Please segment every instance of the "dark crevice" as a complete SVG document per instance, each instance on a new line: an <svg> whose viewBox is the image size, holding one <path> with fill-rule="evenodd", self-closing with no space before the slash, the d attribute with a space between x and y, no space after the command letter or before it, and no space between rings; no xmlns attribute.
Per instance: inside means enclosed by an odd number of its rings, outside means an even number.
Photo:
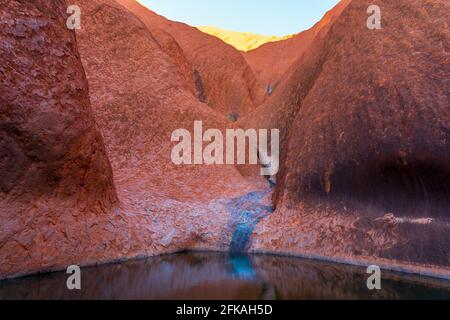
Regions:
<svg viewBox="0 0 450 320"><path fill-rule="evenodd" d="M200 102L205 103L206 101L206 96L203 79L202 78L198 70L196 68L194 71L194 79L195 83L196 91L197 96Z"/></svg>

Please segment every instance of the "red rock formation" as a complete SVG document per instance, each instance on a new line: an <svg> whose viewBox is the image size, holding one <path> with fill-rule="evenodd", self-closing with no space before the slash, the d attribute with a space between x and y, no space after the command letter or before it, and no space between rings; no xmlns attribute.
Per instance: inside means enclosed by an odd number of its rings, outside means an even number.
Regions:
<svg viewBox="0 0 450 320"><path fill-rule="evenodd" d="M226 128L229 123L225 116L200 102L191 88L184 69L179 66L185 60L174 44L172 52L162 48L160 29L151 30L129 11L111 0L84 0L76 2L84 13L82 29L77 34L81 56L86 70L94 113L105 140L106 147L113 166L115 180L122 210L120 214L126 224L125 231L118 229L118 233L124 232L128 238L121 243L117 241L119 250L123 250L126 257L155 254L197 248L204 249L227 250L232 234L231 213L226 205L231 199L267 187L262 179L245 180L233 166L175 166L171 160L171 150L175 144L171 142L171 134L176 129L185 128L192 132L194 121L201 120L205 128Z"/></svg>
<svg viewBox="0 0 450 320"><path fill-rule="evenodd" d="M449 41L449 32L444 21L448 20L448 2L440 0L414 1L377 1L382 10L382 30L370 30L366 27L367 9L371 1L353 0L331 27L325 37L315 40L278 94L259 110L260 118L276 124L284 123L285 133L284 157L277 187L277 212L261 224L254 249L284 248L296 253L340 259L373 261L381 258L401 260L403 264L414 263L434 264L449 268L450 242L448 224L448 214L450 179L448 84L449 72L446 51ZM276 235L272 230L280 230Z"/></svg>
<svg viewBox="0 0 450 320"><path fill-rule="evenodd" d="M57 245L64 249L64 243L57 243L60 235L65 232L64 220L71 223L70 233L83 234L85 218L81 212L88 209L93 218L113 208L117 201L110 165L104 149L104 145L93 118L88 93L88 87L77 49L75 34L65 27L65 1L37 1L31 2L1 1L0 26L0 219L1 223L0 242L0 275L25 272L45 267L45 254L51 255ZM66 252L69 257L75 250ZM71 213L79 215L67 218ZM72 208L65 212L64 207Z"/></svg>
<svg viewBox="0 0 450 320"><path fill-rule="evenodd" d="M114 191L110 166L104 151L103 142L95 126L90 105L87 83L76 46L75 37L54 20L62 20L66 9L60 4L50 5L42 3L21 5L16 2L3 3L2 19L1 66L2 79L1 84L2 100L0 117L2 140L1 191L12 196L78 197L82 200L102 201L107 208L114 200Z"/></svg>
<svg viewBox="0 0 450 320"><path fill-rule="evenodd" d="M449 189L449 129L447 52L449 35L444 19L434 18L447 11L445 0L400 0L394 3L380 0L383 12L383 31L366 29L368 0L344 1L312 30L286 44L280 43L286 64L275 71L272 64L277 55L267 47L269 54L248 59L264 82L280 82L272 96L263 105L264 94L246 61L234 48L183 24L168 21L130 0L76 0L82 11L82 27L76 36L65 27L65 3L61 1L7 2L2 0L0 56L0 167L1 179L0 220L0 277L66 268L70 264L86 265L191 249L229 250L242 209L256 220L245 222L241 241L256 227L251 250L303 255L356 263L370 263L444 277L449 275L448 193ZM195 120L202 120L205 128L226 128L233 112L242 119L235 125L282 130L282 169L278 177L276 201L277 209L270 217L266 183L259 177L244 178L233 166L175 166L170 159L172 130L185 128L191 131ZM308 35L309 44L299 51L295 43ZM115 188L107 155L112 163Z"/></svg>
<svg viewBox="0 0 450 320"><path fill-rule="evenodd" d="M171 160L171 150L175 144L171 142L172 131L183 128L193 131L194 121L199 120L203 121L204 128L226 128L228 121L224 116L198 101L197 97L190 91L190 87L178 65L178 60L169 55L162 49L151 31L131 13L113 1L109 0L86 1L76 1L85 14L84 24L78 35L80 50L90 85L92 102L95 115L104 136L109 155L118 178L120 169L140 179L151 176L152 183L160 191L175 192L177 197L193 199L207 198L214 199L216 182L209 185L209 193L205 194L200 187L198 195L191 192L181 193L167 182L171 174L176 175L170 180L174 184L202 185L208 177L221 176L242 179L233 167L175 166ZM220 194L224 193L223 180L216 191ZM180 177L181 173L187 176Z"/></svg>
<svg viewBox="0 0 450 320"><path fill-rule="evenodd" d="M315 77L319 74L322 62L317 55L323 51L324 39L333 25L351 1L343 0L325 15L323 19L312 28L284 41L270 43L252 51L245 53L245 57L261 81L265 86L272 85L272 95L259 108L240 120L237 125L249 128L278 128L281 132L281 143L285 144L287 140L287 134L299 106L315 82ZM248 174L256 171L246 168L240 168L241 172ZM286 147L281 147L281 154L285 154Z"/></svg>
<svg viewBox="0 0 450 320"><path fill-rule="evenodd" d="M342 0L331 10L315 25L310 29L302 32L289 39L265 44L256 49L244 53L245 58L253 70L259 81L266 88L271 85L272 90L276 90L282 80L287 78L286 75L292 66L296 64L308 50L311 44L315 38L324 36L351 0Z"/></svg>
<svg viewBox="0 0 450 320"><path fill-rule="evenodd" d="M198 97L212 108L231 118L240 118L252 111L264 101L265 95L263 88L256 79L251 69L239 51L215 37L204 33L197 29L181 23L170 21L152 12L134 0L117 0L121 4L141 19L144 23L155 36L165 52L173 52L172 48L160 40L160 34L165 33L171 35L181 49L194 72L190 78L194 80Z"/></svg>
<svg viewBox="0 0 450 320"><path fill-rule="evenodd" d="M245 181L233 167L175 166L170 160L172 131L181 128L191 129L195 120L202 120L205 127L224 128L228 122L225 117L202 104L192 92L176 54L167 54L144 24L115 1L78 1L82 11L82 28L77 37L90 85L90 94L96 121L103 134L108 155L112 161L120 204L118 208L110 167L92 117L86 79L80 62L75 35L66 28L65 4L61 2L26 4L10 1L2 16L2 76L2 131L2 177L8 177L2 183L0 256L1 260L0 277L9 277L36 272L63 269L71 264L86 265L194 248L226 250L232 234L230 227L231 214L226 206L229 199L259 188L257 183Z"/></svg>

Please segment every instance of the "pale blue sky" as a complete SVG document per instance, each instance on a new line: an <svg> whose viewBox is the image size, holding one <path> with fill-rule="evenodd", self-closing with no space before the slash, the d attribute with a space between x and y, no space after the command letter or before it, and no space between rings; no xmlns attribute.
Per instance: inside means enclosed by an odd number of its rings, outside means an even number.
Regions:
<svg viewBox="0 0 450 320"><path fill-rule="evenodd" d="M184 22L193 26L201 26L210 25L229 30L242 31L266 35L275 35L279 36L291 34L307 29L315 24L330 9L340 1L338 0L140 0L140 2L152 10L172 20Z"/></svg>

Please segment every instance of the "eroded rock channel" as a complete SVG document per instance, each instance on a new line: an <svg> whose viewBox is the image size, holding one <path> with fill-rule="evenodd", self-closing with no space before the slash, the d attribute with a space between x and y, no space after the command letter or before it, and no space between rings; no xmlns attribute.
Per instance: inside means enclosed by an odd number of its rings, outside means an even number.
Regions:
<svg viewBox="0 0 450 320"><path fill-rule="evenodd" d="M234 230L230 246L231 253L242 253L246 252L250 249L251 243L250 243L252 234L256 226L261 220L274 212L274 209L267 197L274 191L270 189L265 191L253 192L247 194L242 197L234 199L228 203L228 208L231 210L232 222Z"/></svg>

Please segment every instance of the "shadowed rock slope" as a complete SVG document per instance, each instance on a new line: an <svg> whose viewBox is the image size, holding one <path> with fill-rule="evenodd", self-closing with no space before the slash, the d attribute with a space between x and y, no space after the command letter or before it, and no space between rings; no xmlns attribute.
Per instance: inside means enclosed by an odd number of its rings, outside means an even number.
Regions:
<svg viewBox="0 0 450 320"><path fill-rule="evenodd" d="M266 125L283 126L284 138L282 167L278 179L276 200L277 212L259 225L254 250L284 250L305 255L353 261L384 261L388 259L401 261L402 265L429 264L448 269L450 265L450 234L449 229L450 173L450 112L448 102L450 69L448 63L449 33L447 24L449 11L448 2L441 0L415 1L378 1L382 11L382 30L370 30L366 27L367 9L371 1L353 0L329 29L326 35L313 41L278 94L266 103L248 122L252 124L259 119L264 119Z"/></svg>

